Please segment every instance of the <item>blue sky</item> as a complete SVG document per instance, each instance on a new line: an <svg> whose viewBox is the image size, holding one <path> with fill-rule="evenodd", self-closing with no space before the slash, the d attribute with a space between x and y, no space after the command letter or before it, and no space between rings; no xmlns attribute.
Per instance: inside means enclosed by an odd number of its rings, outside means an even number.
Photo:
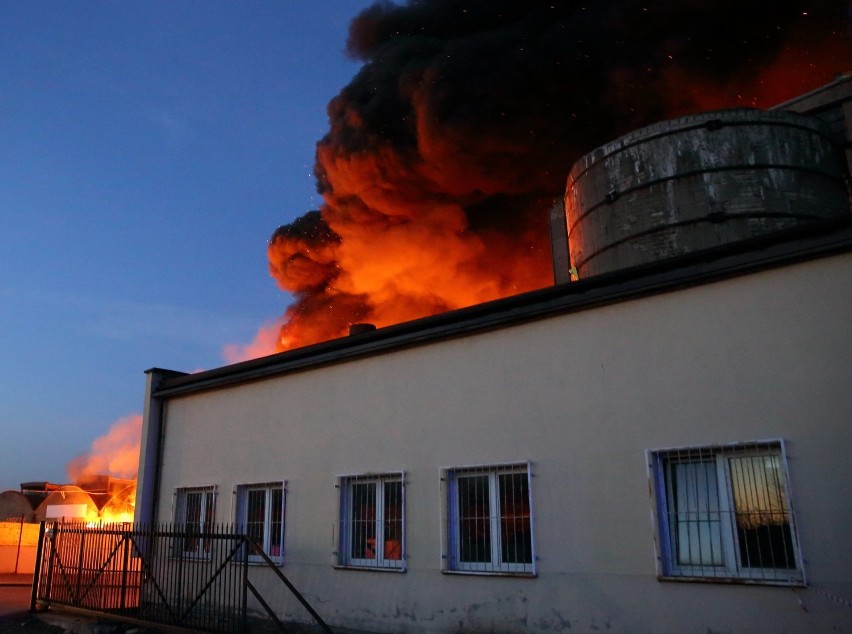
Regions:
<svg viewBox="0 0 852 634"><path fill-rule="evenodd" d="M124 3L85 1L0 2L0 432L0 492L28 481L66 482L65 466L122 417L142 411L145 370L153 366L188 371L224 365L223 346L249 343L259 327L282 315L289 300L268 275L265 248L273 229L320 205L312 174L314 144L327 130L326 103L357 73L358 65L343 54L349 20L371 3L367 0L155 1Z"/></svg>

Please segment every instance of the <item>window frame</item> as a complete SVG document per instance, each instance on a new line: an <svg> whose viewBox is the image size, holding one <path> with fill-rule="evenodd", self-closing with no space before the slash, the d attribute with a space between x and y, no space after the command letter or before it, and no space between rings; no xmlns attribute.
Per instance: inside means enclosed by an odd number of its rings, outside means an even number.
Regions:
<svg viewBox="0 0 852 634"><path fill-rule="evenodd" d="M176 487L173 492L173 514L175 527L183 527L183 537L179 538L177 543L172 552L173 557L188 559L206 559L210 557L209 547L211 543L202 536L209 527L215 523L216 504L218 491L216 485L205 485L207 486ZM199 495L199 509L197 522L187 522L187 516L189 496ZM199 537L194 537L197 541L194 548L186 548L191 538L188 529L189 525L197 525Z"/></svg>
<svg viewBox="0 0 852 634"><path fill-rule="evenodd" d="M335 568L399 572L405 572L407 559L406 532L406 482L405 471L368 473L338 476L336 484L338 491L338 536L336 541ZM375 489L373 527L375 558L356 557L353 552L353 525L356 521L353 517L355 505L354 486L373 485ZM387 541L385 537L387 511L389 504L387 497L386 484L400 483L399 499L400 511L398 520L400 524L399 529L399 558L387 557Z"/></svg>
<svg viewBox="0 0 852 634"><path fill-rule="evenodd" d="M532 462L526 462L491 464L448 468L441 469L442 499L442 572L448 574L533 577L537 576L533 490L533 477ZM460 501L459 478L483 477L487 478L489 515L487 520L489 548L489 557L487 561L461 561L462 528L459 509ZM525 521L529 539L528 550L529 562L511 562L503 560L503 520L501 516L501 501L500 476L526 474L526 515L520 515Z"/></svg>
<svg viewBox="0 0 852 634"><path fill-rule="evenodd" d="M270 560L279 565L283 565L285 556L286 506L287 482L282 480L235 485L234 489L235 501L235 525L239 530L248 534L248 526L249 498L251 493L260 491L264 492L263 503L264 501L262 527L263 536L262 543L262 550ZM273 515L274 507L272 497L274 493L280 491L281 495L278 542L279 550L277 554L270 553L270 548L273 544L273 529L275 522ZM262 555L249 552L247 556L248 563L265 563Z"/></svg>
<svg viewBox="0 0 852 634"><path fill-rule="evenodd" d="M804 586L806 581L792 498L786 447L782 439L653 450L647 451L649 476L655 513L655 538L657 546L658 578L662 580L720 582L767 585ZM778 472L774 481L782 505L781 510L759 507L755 512L776 515L783 512L789 536L784 536L784 545L791 549L793 557L785 558L793 567L751 566L741 560L749 558L749 545L741 543L737 521L735 477L732 473L733 459L772 458ZM684 520L686 528L678 527L676 518L678 501L673 499L678 490L670 465L694 465L705 464L705 493L718 503L715 509L707 507L679 513L691 512L694 518ZM677 561L678 529L699 533L697 543L687 542L686 548L702 550L701 534L711 536L710 555L714 555L714 547L718 544L720 563L683 564ZM757 486L757 476L753 474L749 486ZM694 494L687 505L699 503ZM764 479L769 472L765 468L759 472ZM768 499L768 484L761 498ZM710 523L718 523L718 529L710 528ZM709 488L711 478L715 491Z"/></svg>

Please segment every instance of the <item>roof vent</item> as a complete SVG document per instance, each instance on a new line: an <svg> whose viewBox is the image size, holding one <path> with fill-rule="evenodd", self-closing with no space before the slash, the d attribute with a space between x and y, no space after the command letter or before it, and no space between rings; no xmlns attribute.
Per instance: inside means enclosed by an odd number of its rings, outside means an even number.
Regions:
<svg viewBox="0 0 852 634"><path fill-rule="evenodd" d="M352 336L363 334L369 332L375 331L377 327L373 324L369 323L354 323L349 326L349 335Z"/></svg>

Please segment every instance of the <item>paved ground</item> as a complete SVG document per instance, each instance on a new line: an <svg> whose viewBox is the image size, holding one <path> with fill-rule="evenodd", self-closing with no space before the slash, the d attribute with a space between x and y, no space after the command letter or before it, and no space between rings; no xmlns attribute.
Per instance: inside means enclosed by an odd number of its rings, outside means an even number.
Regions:
<svg viewBox="0 0 852 634"><path fill-rule="evenodd" d="M32 575L22 575L0 574L0 634L8 634L12 632L32 634L58 634L66 630L63 628L48 624L28 611L31 598Z"/></svg>
<svg viewBox="0 0 852 634"><path fill-rule="evenodd" d="M58 610L34 613L29 612L32 588L32 575L18 575L0 574L0 634L91 634L151 634L159 632L175 632L175 629L167 630L151 627L142 627L138 625ZM289 630L295 634L317 634L317 627L293 625ZM369 634L371 633L335 627L336 634ZM267 627L255 626L251 630L260 634L272 631L270 621Z"/></svg>
<svg viewBox="0 0 852 634"><path fill-rule="evenodd" d="M0 618L10 614L27 611L30 600L30 588L23 586L0 585Z"/></svg>
<svg viewBox="0 0 852 634"><path fill-rule="evenodd" d="M152 629L144 629L137 626L68 613L56 612L31 613L29 609L32 589L32 575L0 574L0 634L60 634L64 633L79 634L112 634L156 632Z"/></svg>
<svg viewBox="0 0 852 634"><path fill-rule="evenodd" d="M31 596L32 575L0 574L0 618L12 614L28 610Z"/></svg>
<svg viewBox="0 0 852 634"><path fill-rule="evenodd" d="M78 614L72 611L55 610L33 613L29 611L32 591L32 575L0 574L0 634L83 634L153 634L161 632L175 632L180 630L158 628L100 618L86 614ZM319 628L315 626L294 624L288 624L288 631L294 634L318 634ZM276 631L270 620L253 624L250 631L259 634L265 634ZM335 634L376 634L368 631L334 627Z"/></svg>

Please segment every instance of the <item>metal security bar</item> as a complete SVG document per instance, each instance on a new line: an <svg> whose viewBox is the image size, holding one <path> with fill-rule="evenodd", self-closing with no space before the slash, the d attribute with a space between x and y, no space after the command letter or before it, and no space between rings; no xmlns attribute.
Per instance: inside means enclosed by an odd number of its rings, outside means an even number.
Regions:
<svg viewBox="0 0 852 634"><path fill-rule="evenodd" d="M32 609L54 605L105 613L117 618L208 632L245 632L248 628L248 597L250 592L282 632L287 630L249 579L249 570L255 571L264 567L248 566L249 554L258 550L260 546L244 533L235 531L233 527L208 525L205 531L199 533L194 525L188 533L186 525L135 526L130 524L93 526L78 524L56 523L42 525L34 584ZM274 563L261 551L262 561L299 601L323 630L330 633L328 627ZM186 544L189 536L203 541L205 548L187 557Z"/></svg>
<svg viewBox="0 0 852 634"><path fill-rule="evenodd" d="M250 553L249 559L252 563L262 561L261 553L265 553L277 563L282 563L284 554L284 518L286 483L282 482L267 483L236 486L238 527L260 546Z"/></svg>
<svg viewBox="0 0 852 634"><path fill-rule="evenodd" d="M528 463L511 465L469 467L444 470L443 479L446 497L447 548L445 570L473 573L535 574L535 560L533 542L531 475Z"/></svg>
<svg viewBox="0 0 852 634"><path fill-rule="evenodd" d="M771 583L802 583L803 576L790 499L782 444L778 440L716 447L684 448L652 452L657 499L664 576L738 579Z"/></svg>
<svg viewBox="0 0 852 634"><path fill-rule="evenodd" d="M205 533L208 526L213 525L215 514L215 487L183 488L176 490L176 501L177 505L175 517L178 523L184 526L187 536L182 549L184 556L206 556L208 545L198 535Z"/></svg>
<svg viewBox="0 0 852 634"><path fill-rule="evenodd" d="M340 477L338 481L340 500L340 527L337 560L338 566L394 570L403 570L405 565L404 496L404 474L400 473Z"/></svg>

